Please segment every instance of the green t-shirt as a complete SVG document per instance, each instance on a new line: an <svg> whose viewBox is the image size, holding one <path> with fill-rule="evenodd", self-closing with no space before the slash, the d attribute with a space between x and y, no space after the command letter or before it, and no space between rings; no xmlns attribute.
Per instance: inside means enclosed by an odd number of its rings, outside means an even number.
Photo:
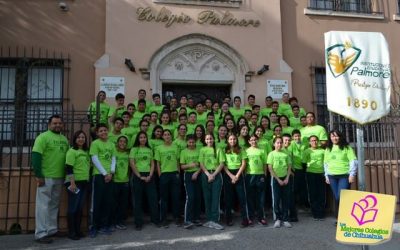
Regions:
<svg viewBox="0 0 400 250"><path fill-rule="evenodd" d="M66 153L69 148L68 140L64 135L53 132L49 130L40 134L35 140L34 145L32 151L38 153L42 155L42 159L41 168L43 176L49 178L64 178L65 174L65 170L64 168Z"/></svg>
<svg viewBox="0 0 400 250"><path fill-rule="evenodd" d="M320 141L324 141L328 140L327 133L324 127L323 127L319 125L316 125L312 126L308 126L301 128L300 133L301 131L301 138L303 145L305 145L308 149L309 145L309 137L313 135L317 136Z"/></svg>
<svg viewBox="0 0 400 250"><path fill-rule="evenodd" d="M248 142L245 141L247 140L242 137L238 137L238 143L240 147L241 148L245 150L246 149L249 147Z"/></svg>
<svg viewBox="0 0 400 250"><path fill-rule="evenodd" d="M160 164L161 173L174 172L178 171L179 152L178 148L174 145L167 145L163 144L161 145L156 147L155 152L154 159L158 161Z"/></svg>
<svg viewBox="0 0 400 250"><path fill-rule="evenodd" d="M122 113L126 111L127 111L126 107L118 108L120 109L116 110L116 107L110 107L108 115L108 117L110 117L116 112L115 118L120 118L122 117Z"/></svg>
<svg viewBox="0 0 400 250"><path fill-rule="evenodd" d="M224 162L224 159L220 149L215 149L211 147L206 146L200 149L199 158L199 162L208 170L216 170L219 166L220 164Z"/></svg>
<svg viewBox="0 0 400 250"><path fill-rule="evenodd" d="M348 174L350 169L350 167L349 163L354 160L356 160L356 157L354 151L351 147L347 146L342 151L337 145L333 145L332 150L327 149L325 150L324 159L324 164L327 164L328 168L328 173L326 174L333 175L337 175Z"/></svg>
<svg viewBox="0 0 400 250"><path fill-rule="evenodd" d="M160 113L161 115L163 108L164 110L164 105L154 105L154 104L148 108L148 112L149 114L153 112L153 111L157 112L157 113L160 118Z"/></svg>
<svg viewBox="0 0 400 250"><path fill-rule="evenodd" d="M267 156L266 152L262 149L253 147L251 147L246 150L246 154L248 159L247 166L247 171L245 171L249 174L257 175L261 174L265 174L265 166L267 162Z"/></svg>
<svg viewBox="0 0 400 250"><path fill-rule="evenodd" d="M290 104L281 102L282 103L279 103L278 113L282 115L287 115L285 116L289 117L291 112L292 108Z"/></svg>
<svg viewBox="0 0 400 250"><path fill-rule="evenodd" d="M246 111L242 108L237 109L236 107L230 107L229 110L233 117L235 122L236 123L240 117L244 115L244 111Z"/></svg>
<svg viewBox="0 0 400 250"><path fill-rule="evenodd" d="M157 147L161 145L165 143L164 142L162 139L149 139L149 144L150 146L153 150L154 152L156 148Z"/></svg>
<svg viewBox="0 0 400 250"><path fill-rule="evenodd" d="M293 135L292 134L292 133L294 129L292 126L287 126L289 127L282 127L282 135L285 134Z"/></svg>
<svg viewBox="0 0 400 250"><path fill-rule="evenodd" d="M225 160L225 163L228 169L231 170L236 170L240 168L242 164L242 161L247 159L246 149L241 149L239 152L239 154L233 153L235 152L227 153L226 154L225 150L221 151Z"/></svg>
<svg viewBox="0 0 400 250"><path fill-rule="evenodd" d="M263 138L269 141L273 139L273 131L271 130L266 130L263 135Z"/></svg>
<svg viewBox="0 0 400 250"><path fill-rule="evenodd" d="M307 167L306 172L313 173L324 173L324 165L323 167L324 160L324 156L325 150L320 148L315 149L309 148L304 151L303 156L303 162L307 164Z"/></svg>
<svg viewBox="0 0 400 250"><path fill-rule="evenodd" d="M199 150L196 149L192 150L186 148L182 150L180 154L180 164L183 164L198 163L199 157ZM185 169L185 172L195 172L200 168L195 167L193 168Z"/></svg>
<svg viewBox="0 0 400 250"><path fill-rule="evenodd" d="M81 149L77 149L71 148L67 151L65 164L68 165L72 166L73 170L73 173L75 181L85 181L89 180L90 164L90 159L89 154L88 152ZM69 177L66 177L66 180L69 181Z"/></svg>
<svg viewBox="0 0 400 250"><path fill-rule="evenodd" d="M197 121L196 119L197 124L200 124L204 126L202 127L205 127L207 119L207 116L208 112L204 112L201 114L200 114L196 112L197 114Z"/></svg>
<svg viewBox="0 0 400 250"><path fill-rule="evenodd" d="M218 142L218 139L216 139L215 144L216 148L223 150L225 150L225 149L227 145L227 144L226 140L223 140Z"/></svg>
<svg viewBox="0 0 400 250"><path fill-rule="evenodd" d="M177 138L173 141L173 145L177 146L177 147L179 151L180 152L181 152L185 149L187 148L187 144L186 140L180 139L182 138Z"/></svg>
<svg viewBox="0 0 400 250"><path fill-rule="evenodd" d="M187 128L187 135L191 134L195 134L195 127L197 126L197 122L196 124L188 123L186 124Z"/></svg>
<svg viewBox="0 0 400 250"><path fill-rule="evenodd" d="M147 113L143 112L136 111L133 115L133 116L130 121L129 124L129 126L137 128L138 126L139 128L139 124L143 117L143 116Z"/></svg>
<svg viewBox="0 0 400 250"><path fill-rule="evenodd" d="M136 138L136 136L139 130L137 129L139 128L134 128L129 126L127 127L122 129L121 132L124 136L125 134L128 139L128 143L127 148L131 148L132 147L134 142Z"/></svg>
<svg viewBox="0 0 400 250"><path fill-rule="evenodd" d="M108 133L108 141L112 142L115 146L117 143L117 141L120 136L123 135L121 132L118 134L114 134L112 131Z"/></svg>
<svg viewBox="0 0 400 250"><path fill-rule="evenodd" d="M292 168L297 169L302 169L302 155L305 149L305 147L304 145L300 143L296 143L295 141L291 141L291 143L288 149L291 153L292 157Z"/></svg>
<svg viewBox="0 0 400 250"><path fill-rule="evenodd" d="M263 149L266 154L268 154L272 151L272 147L271 146L270 141L267 140L263 138L262 138L258 140L257 145L259 149Z"/></svg>
<svg viewBox="0 0 400 250"><path fill-rule="evenodd" d="M268 165L271 165L277 177L281 178L287 176L288 172L288 167L290 163L289 156L288 154L283 151L276 151L274 150L268 155L267 162Z"/></svg>
<svg viewBox="0 0 400 250"><path fill-rule="evenodd" d="M115 156L115 146L116 145L109 141L105 142L99 139L95 139L97 140L93 141L90 147L90 152L89 152L91 156L97 155L102 166L106 171L108 174L111 173L111 167L112 157ZM93 170L93 175L96 175L101 174L98 169L95 166Z"/></svg>
<svg viewBox="0 0 400 250"><path fill-rule="evenodd" d="M272 111L272 108L265 107L261 109L260 112L261 116L266 116L270 117L269 116Z"/></svg>
<svg viewBox="0 0 400 250"><path fill-rule="evenodd" d="M302 128L300 116L299 117L295 118L297 117L291 117L289 118L290 124L290 126L294 128L295 129L301 130L300 129Z"/></svg>
<svg viewBox="0 0 400 250"><path fill-rule="evenodd" d="M109 104L108 104L104 102L100 103L99 124L100 123L108 124L108 116L110 108ZM94 123L95 123L96 119L96 102L92 102L89 106L88 111L91 118L91 122Z"/></svg>
<svg viewBox="0 0 400 250"><path fill-rule="evenodd" d="M205 146L201 140L196 140L196 149L199 150Z"/></svg>
<svg viewBox="0 0 400 250"><path fill-rule="evenodd" d="M114 176L113 180L117 183L125 183L129 181L129 153L126 151L122 152L117 150L115 151L116 161L116 167Z"/></svg>
<svg viewBox="0 0 400 250"><path fill-rule="evenodd" d="M151 148L145 147L133 147L130 152L129 157L130 159L134 159L136 167L138 171L138 172L142 172L149 173L151 168L151 162L153 159L153 152Z"/></svg>

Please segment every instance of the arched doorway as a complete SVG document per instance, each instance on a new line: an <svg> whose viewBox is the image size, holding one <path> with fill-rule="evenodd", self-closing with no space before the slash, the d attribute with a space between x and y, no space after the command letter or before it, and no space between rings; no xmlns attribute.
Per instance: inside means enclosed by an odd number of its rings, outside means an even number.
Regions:
<svg viewBox="0 0 400 250"><path fill-rule="evenodd" d="M173 40L161 47L153 56L150 61L149 68L151 85L153 93L162 93L164 98L174 96L178 97L183 94L200 99L206 96L214 100L222 99L222 95L239 96L243 99L245 88L245 74L248 70L248 65L243 59L235 50L225 43L217 39L201 34L191 34Z"/></svg>

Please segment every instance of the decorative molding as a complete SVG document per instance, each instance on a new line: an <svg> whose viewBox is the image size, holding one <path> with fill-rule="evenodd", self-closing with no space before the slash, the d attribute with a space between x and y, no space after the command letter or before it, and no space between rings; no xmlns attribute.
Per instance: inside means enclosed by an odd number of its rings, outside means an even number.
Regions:
<svg viewBox="0 0 400 250"><path fill-rule="evenodd" d="M169 4L188 5L207 6L222 7L224 7L239 8L243 0L217 1L219 0L209 1L189 0L153 0L154 3L165 4Z"/></svg>
<svg viewBox="0 0 400 250"><path fill-rule="evenodd" d="M350 12L342 12L330 10L316 10L305 8L304 9L304 14L306 15L310 15L329 16L343 17L356 18L375 19L384 20L385 18L386 17L382 14L369 14Z"/></svg>

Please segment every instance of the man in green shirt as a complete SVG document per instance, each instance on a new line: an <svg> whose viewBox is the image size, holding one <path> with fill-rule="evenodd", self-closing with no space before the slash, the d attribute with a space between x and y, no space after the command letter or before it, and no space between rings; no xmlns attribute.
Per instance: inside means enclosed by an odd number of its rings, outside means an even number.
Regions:
<svg viewBox="0 0 400 250"><path fill-rule="evenodd" d="M96 124L101 123L107 124L110 107L108 103L105 102L106 98L106 94L105 91L99 91L96 100L89 105L88 112L88 117L89 121L91 124L91 136L94 140L96 137L95 132L95 128Z"/></svg>
<svg viewBox="0 0 400 250"><path fill-rule="evenodd" d="M57 233L58 229L58 224L57 224L59 205L61 196L62 186L64 179L64 168L66 153L69 147L68 142L65 136L61 135L61 131L63 127L63 122L61 117L57 115L52 115L48 121L48 131L41 134L36 138L32 151L32 162L37 184L35 211L35 240L40 243L51 243L52 239L49 237Z"/></svg>
<svg viewBox="0 0 400 250"><path fill-rule="evenodd" d="M234 99L234 105L229 110L232 115L233 115L235 123L236 122L237 122L240 117L244 115L244 110L245 109L241 108L241 98L239 96L235 96Z"/></svg>

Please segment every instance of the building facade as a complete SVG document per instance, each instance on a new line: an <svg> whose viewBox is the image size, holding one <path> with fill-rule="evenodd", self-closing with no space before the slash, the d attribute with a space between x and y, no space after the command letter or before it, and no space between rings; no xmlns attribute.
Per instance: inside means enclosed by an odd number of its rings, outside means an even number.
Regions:
<svg viewBox="0 0 400 250"><path fill-rule="evenodd" d="M70 135L75 128L87 126L85 111L100 89L107 90L109 104L114 104L113 95L122 91L126 96L126 104L135 100L139 89L146 89L149 101L153 93L160 93L165 104L174 96L179 98L184 93L200 101L207 97L218 101L227 95L241 97L244 105L249 94L256 95L256 104L263 106L265 97L270 95L279 100L282 93L287 92L299 99L299 103L307 110L316 112L321 122L327 122L324 58L324 33L333 30L383 32L390 47L394 93L398 90L398 81L400 58L398 39L400 35L399 1L367 0L138 0L107 0L85 1L70 0L16 1L0 1L0 69L1 147L2 153L0 171L0 230L8 230L16 220L26 231L33 228L34 183L31 179L29 159L30 145L37 134L45 128L44 119L54 112L64 112L69 114L67 131ZM393 104L398 105L398 95L393 95Z"/></svg>

